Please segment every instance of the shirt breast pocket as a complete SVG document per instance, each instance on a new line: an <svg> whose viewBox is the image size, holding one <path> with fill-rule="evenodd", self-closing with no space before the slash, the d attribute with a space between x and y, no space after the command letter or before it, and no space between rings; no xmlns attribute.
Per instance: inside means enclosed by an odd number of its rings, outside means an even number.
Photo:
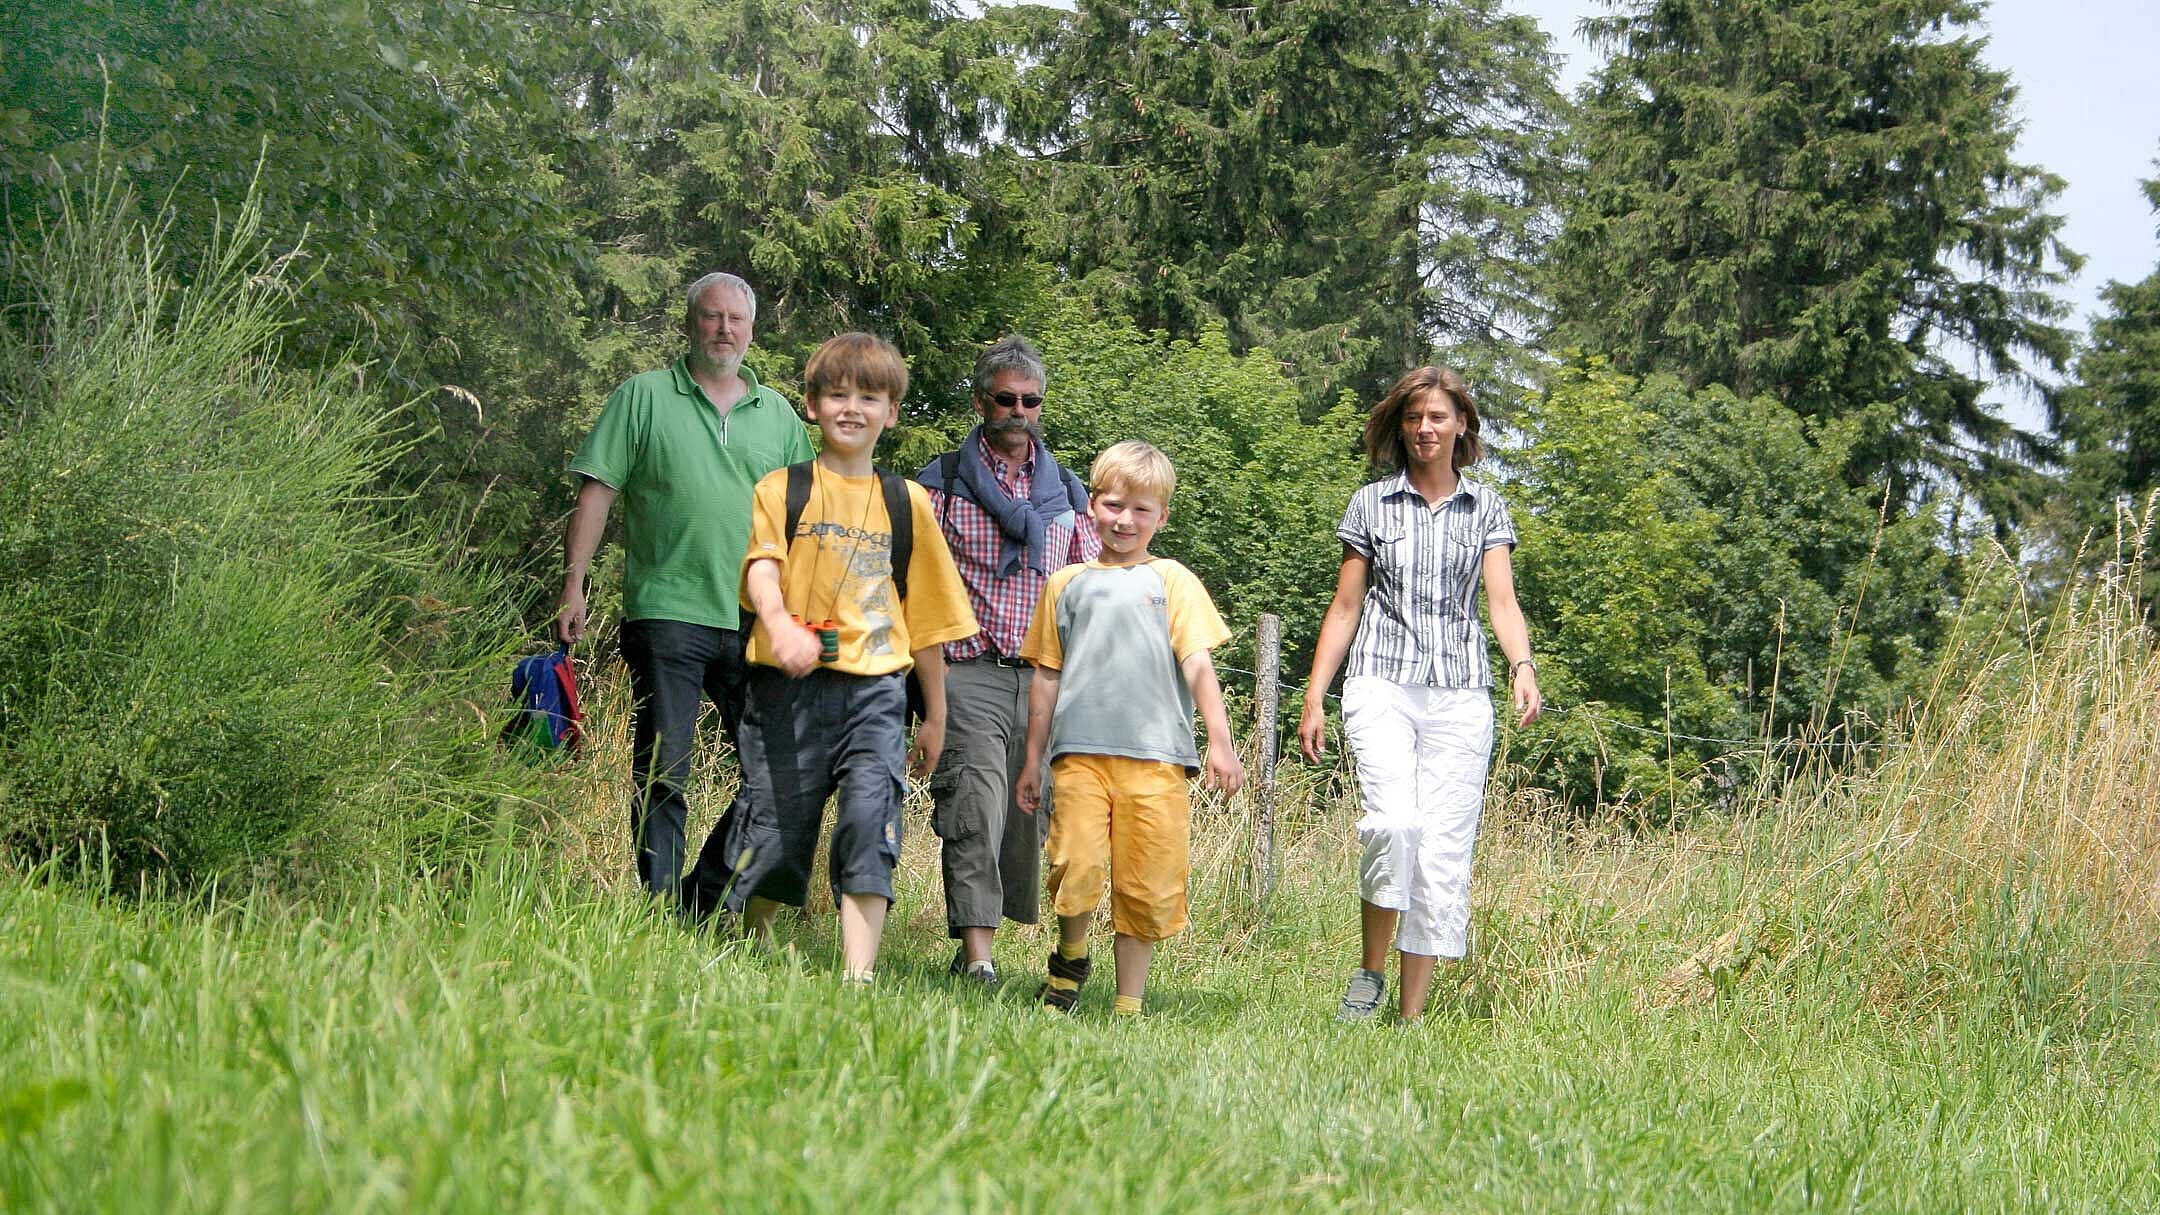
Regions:
<svg viewBox="0 0 2160 1215"><path fill-rule="evenodd" d="M1444 557L1450 577L1457 580L1475 577L1483 551L1480 537L1462 531L1450 536L1444 545Z"/></svg>
<svg viewBox="0 0 2160 1215"><path fill-rule="evenodd" d="M786 461L784 452L778 444L760 439L741 444L734 452L753 482L769 472L785 466Z"/></svg>
<svg viewBox="0 0 2160 1215"><path fill-rule="evenodd" d="M1413 533L1400 529L1376 529L1371 538L1375 581L1385 590L1396 593L1413 587L1418 564L1417 538Z"/></svg>

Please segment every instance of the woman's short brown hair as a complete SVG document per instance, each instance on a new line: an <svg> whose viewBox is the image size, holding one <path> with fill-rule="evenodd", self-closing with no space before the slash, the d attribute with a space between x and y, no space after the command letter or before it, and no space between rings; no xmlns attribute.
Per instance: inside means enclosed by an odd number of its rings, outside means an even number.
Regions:
<svg viewBox="0 0 2160 1215"><path fill-rule="evenodd" d="M1465 430L1456 440L1450 466L1457 471L1483 458L1484 449L1480 436L1480 416L1463 376L1451 369L1428 364L1402 376L1373 409L1364 428L1363 441L1369 462L1376 470L1393 471L1405 466L1402 428L1403 414L1410 403L1428 392L1443 392L1465 423Z"/></svg>
<svg viewBox="0 0 2160 1215"><path fill-rule="evenodd" d="M859 390L885 393L895 405L904 397L909 381L907 365L897 349L883 338L864 332L850 332L829 339L811 356L804 370L807 394L820 397L825 390L850 385Z"/></svg>

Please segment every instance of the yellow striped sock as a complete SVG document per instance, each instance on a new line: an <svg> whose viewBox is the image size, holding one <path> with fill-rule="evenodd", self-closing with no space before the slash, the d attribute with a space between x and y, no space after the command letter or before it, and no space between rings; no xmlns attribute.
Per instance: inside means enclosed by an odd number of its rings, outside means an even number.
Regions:
<svg viewBox="0 0 2160 1215"><path fill-rule="evenodd" d="M1057 948L1059 955L1067 960L1077 960L1088 956L1088 944L1084 938L1077 942L1066 942L1061 940Z"/></svg>
<svg viewBox="0 0 2160 1215"><path fill-rule="evenodd" d="M1142 996L1130 996L1121 994L1116 997L1113 1009L1114 1015L1137 1016L1142 1012Z"/></svg>
<svg viewBox="0 0 2160 1215"><path fill-rule="evenodd" d="M1061 991L1077 991L1079 986L1077 981L1067 978L1056 976L1049 976L1046 983L1051 989Z"/></svg>

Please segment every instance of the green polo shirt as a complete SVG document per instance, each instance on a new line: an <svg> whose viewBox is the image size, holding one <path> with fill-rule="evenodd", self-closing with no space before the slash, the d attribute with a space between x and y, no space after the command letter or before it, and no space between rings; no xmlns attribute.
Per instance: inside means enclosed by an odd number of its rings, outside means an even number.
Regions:
<svg viewBox="0 0 2160 1215"><path fill-rule="evenodd" d="M803 422L782 395L760 384L747 366L739 370L748 391L723 417L689 374L686 355L669 367L631 377L611 395L592 431L569 468L619 491L627 550L624 620L665 619L723 628L738 628L741 566L750 538L753 489L767 472L814 457Z"/></svg>

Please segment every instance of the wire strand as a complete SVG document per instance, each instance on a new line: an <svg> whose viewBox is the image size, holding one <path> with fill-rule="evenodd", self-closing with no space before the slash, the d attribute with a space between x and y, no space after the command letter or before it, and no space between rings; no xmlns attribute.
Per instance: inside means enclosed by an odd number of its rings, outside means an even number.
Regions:
<svg viewBox="0 0 2160 1215"><path fill-rule="evenodd" d="M1645 727L1595 712L1583 706L1564 706L1547 702L1542 712L1586 718L1622 730L1653 738L1666 738L1723 746L1735 751L1777 748L1802 749L1839 749L1856 750L1864 748L1895 750L1907 749L1911 744L1892 741L1860 740L1843 741L1786 739L1770 740L1720 738ZM1218 664L1215 670L1243 675L1258 682L1258 672ZM1326 698L1340 702L1341 696L1327 691Z"/></svg>

